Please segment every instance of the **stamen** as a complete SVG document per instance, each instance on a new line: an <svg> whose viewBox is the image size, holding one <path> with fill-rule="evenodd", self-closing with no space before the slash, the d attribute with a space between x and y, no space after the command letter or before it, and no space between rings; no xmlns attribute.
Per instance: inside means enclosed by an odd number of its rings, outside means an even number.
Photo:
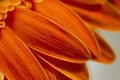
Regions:
<svg viewBox="0 0 120 80"><path fill-rule="evenodd" d="M4 28L6 23L5 22L3 19L1 22L0 20L0 28Z"/></svg>
<svg viewBox="0 0 120 80"><path fill-rule="evenodd" d="M2 15L2 19L6 19L7 17L7 13L3 13Z"/></svg>
<svg viewBox="0 0 120 80"><path fill-rule="evenodd" d="M6 7L0 7L0 13L7 13L8 12L8 8Z"/></svg>
<svg viewBox="0 0 120 80"><path fill-rule="evenodd" d="M11 11L12 11L17 7L28 9L29 9L33 6L32 5L29 1L30 0L0 0L0 28L4 28L5 26L5 20L7 17L7 13ZM43 0L38 0L41 1Z"/></svg>
<svg viewBox="0 0 120 80"><path fill-rule="evenodd" d="M13 6L17 6L21 4L21 0L11 0L11 5Z"/></svg>
<svg viewBox="0 0 120 80"><path fill-rule="evenodd" d="M9 6L8 9L8 11L12 11L16 8L13 6Z"/></svg>
<svg viewBox="0 0 120 80"><path fill-rule="evenodd" d="M21 5L20 5L16 7L22 8L29 9L33 6L32 5L29 1L24 1L26 2L22 2Z"/></svg>

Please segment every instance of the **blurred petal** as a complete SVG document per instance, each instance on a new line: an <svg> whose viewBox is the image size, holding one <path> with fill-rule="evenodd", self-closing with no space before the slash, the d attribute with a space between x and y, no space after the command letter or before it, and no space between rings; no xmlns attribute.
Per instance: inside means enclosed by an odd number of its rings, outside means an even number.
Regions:
<svg viewBox="0 0 120 80"><path fill-rule="evenodd" d="M111 3L120 9L120 3L119 5L120 1L120 0L109 0Z"/></svg>
<svg viewBox="0 0 120 80"><path fill-rule="evenodd" d="M84 64L78 64L66 62L56 59L54 59L54 58L42 55L38 55L39 53L35 51L32 50L34 54L38 56L40 58L37 60L41 61L42 60L46 63L48 64L59 72L71 79L74 80L88 80L89 77L86 65Z"/></svg>
<svg viewBox="0 0 120 80"><path fill-rule="evenodd" d="M0 72L4 73L5 75L8 79L9 80L48 80L46 76L45 77L46 73L45 75L43 68L41 66L36 60L33 55L23 42L16 36L14 32L10 31L12 30L8 28L10 27L6 27L6 28L1 30L0 35L0 60L1 58L0 63Z"/></svg>
<svg viewBox="0 0 120 80"><path fill-rule="evenodd" d="M97 39L100 45L101 50L101 54L98 58L94 59L95 61L105 63L110 63L114 61L115 59L115 54L114 53L108 44L96 33L95 34Z"/></svg>
<svg viewBox="0 0 120 80"><path fill-rule="evenodd" d="M72 34L77 39L85 45L86 47L87 48L92 52L95 57L97 57L99 53L99 48L97 43L93 35L83 23L82 19L79 17L66 6L59 1L55 0L51 1L52 0L45 0L41 3L35 3L34 1L34 7L33 7L35 11L42 15L43 15L55 21L59 24L63 26L61 27L65 29L63 30L66 30Z"/></svg>
<svg viewBox="0 0 120 80"><path fill-rule="evenodd" d="M79 42L76 38L73 37L71 33L69 33L62 28L57 24L56 24L50 20L31 11L27 10L16 9L15 14L13 12L12 15L9 15L9 20L11 21L9 25L12 26L12 30L14 30L27 45L31 48L32 48L37 51L48 56L49 56L63 60L70 62L79 63L84 62L90 58L90 56L87 51L83 44ZM11 18L12 20L14 16L14 21L10 20ZM8 22L9 24L9 21ZM11 24L12 23L14 24Z"/></svg>
<svg viewBox="0 0 120 80"><path fill-rule="evenodd" d="M71 8L77 12L82 18L90 24L94 26L92 27L97 27L102 28L107 30L120 31L120 21L119 23L120 19L120 10L115 6L111 3L107 1L103 4L93 5L82 4L69 2L65 3L68 4L69 4Z"/></svg>
<svg viewBox="0 0 120 80"><path fill-rule="evenodd" d="M4 80L4 74L0 72L0 80Z"/></svg>
<svg viewBox="0 0 120 80"><path fill-rule="evenodd" d="M78 3L87 4L93 5L106 2L108 0L62 0L60 1L70 2L74 2Z"/></svg>

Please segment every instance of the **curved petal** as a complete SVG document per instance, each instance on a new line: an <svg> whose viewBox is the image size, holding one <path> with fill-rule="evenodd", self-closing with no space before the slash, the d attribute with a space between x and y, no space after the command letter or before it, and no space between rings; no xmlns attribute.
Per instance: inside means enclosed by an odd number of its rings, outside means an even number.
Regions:
<svg viewBox="0 0 120 80"><path fill-rule="evenodd" d="M43 2L39 3L34 2L34 11L38 12L38 13L47 17L55 21L59 24L63 26L61 27L68 31L81 42L87 47L85 48L88 48L96 58L99 54L99 47L92 33L88 29L80 17L79 17L66 6L59 1L55 0L51 1L52 0L44 0Z"/></svg>
<svg viewBox="0 0 120 80"><path fill-rule="evenodd" d="M38 59L41 63L42 60L50 66L54 68L56 70L69 78L73 80L88 80L89 77L86 65L84 63L82 64L78 64L66 62L56 59L54 59L54 58L42 55L38 55L39 53L35 51L32 50L35 55L39 57Z"/></svg>
<svg viewBox="0 0 120 80"><path fill-rule="evenodd" d="M73 80L69 78L63 74L54 69L53 70L53 71L56 76L57 80Z"/></svg>
<svg viewBox="0 0 120 80"><path fill-rule="evenodd" d="M95 61L105 63L110 63L114 61L115 59L115 54L114 53L108 44L96 33L95 34L95 35L100 45L101 50L101 54L98 58L94 59Z"/></svg>
<svg viewBox="0 0 120 80"><path fill-rule="evenodd" d="M60 0L64 2L64 1L67 2L73 2L85 4L93 5L101 3L104 3L108 0Z"/></svg>
<svg viewBox="0 0 120 80"><path fill-rule="evenodd" d="M49 80L72 80L70 79L64 75L60 73L50 66L45 62L43 60L39 59L38 55L37 55L36 51L35 51L31 49L35 54L34 54L39 61L42 65L48 76Z"/></svg>
<svg viewBox="0 0 120 80"><path fill-rule="evenodd" d="M53 73L53 69L48 65L46 65L46 62L45 64L42 60L40 63L44 69L49 79L50 80L58 80L54 72Z"/></svg>
<svg viewBox="0 0 120 80"><path fill-rule="evenodd" d="M120 9L119 9L111 3L107 1L107 2L103 4L93 5L88 5L76 3L69 2L69 3L67 1L67 5L69 4L69 8L70 7L74 10L86 21L94 27L96 27L108 30L116 31L120 31L120 21L119 23L120 19Z"/></svg>
<svg viewBox="0 0 120 80"><path fill-rule="evenodd" d="M7 23L11 23L7 25L13 26L11 27L14 32L19 35L22 40L23 38L23 40L29 47L34 49L41 53L46 55L49 56L63 60L76 63L82 63L89 59L90 57L90 56L87 51L83 44L81 43L77 40L69 33L63 29L57 24L56 24L52 21L31 11L27 10L17 9L15 12L10 15ZM13 21L9 19L13 19L14 16L14 20L12 24L12 22ZM9 22L10 20L11 22Z"/></svg>
<svg viewBox="0 0 120 80"><path fill-rule="evenodd" d="M7 78L9 79L7 80L48 80L45 73L44 72L43 68L41 66L37 61L34 56L22 41L16 36L14 32L13 33L9 27L5 27L7 28L1 30L0 33L0 72L4 73Z"/></svg>

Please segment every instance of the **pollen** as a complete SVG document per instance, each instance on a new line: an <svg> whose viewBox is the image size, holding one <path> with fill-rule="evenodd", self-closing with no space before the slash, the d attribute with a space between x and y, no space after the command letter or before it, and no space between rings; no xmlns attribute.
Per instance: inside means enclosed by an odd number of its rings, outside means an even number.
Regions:
<svg viewBox="0 0 120 80"><path fill-rule="evenodd" d="M13 10L18 7L19 8L24 8L29 9L33 6L32 5L28 0L0 0L0 28L4 28L6 25L5 20L7 17L7 13L11 11L15 11Z"/></svg>

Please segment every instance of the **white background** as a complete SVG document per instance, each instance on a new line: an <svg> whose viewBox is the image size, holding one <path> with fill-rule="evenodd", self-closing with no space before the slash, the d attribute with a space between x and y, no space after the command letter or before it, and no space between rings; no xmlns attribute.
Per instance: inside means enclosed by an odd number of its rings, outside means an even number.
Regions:
<svg viewBox="0 0 120 80"><path fill-rule="evenodd" d="M116 55L116 60L111 64L107 65L93 62L89 61L88 64L88 66L90 74L90 80L120 80L120 32L114 32L102 31L100 30L99 32L101 35L113 49Z"/></svg>

